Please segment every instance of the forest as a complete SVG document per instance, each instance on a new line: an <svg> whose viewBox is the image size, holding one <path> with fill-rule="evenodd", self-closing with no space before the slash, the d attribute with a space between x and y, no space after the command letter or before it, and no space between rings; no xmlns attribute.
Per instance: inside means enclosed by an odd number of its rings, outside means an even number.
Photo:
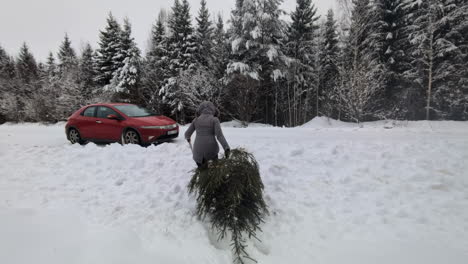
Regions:
<svg viewBox="0 0 468 264"><path fill-rule="evenodd" d="M139 104L157 113L172 117L182 124L188 123L195 116L198 105L204 100L213 101L221 111L221 120L237 119L246 122L258 122L287 127L300 126L318 115L346 121L357 122L387 119L404 120L468 120L468 0L340 0L340 15L331 10L324 16L320 16L312 0L297 0L296 9L289 13L280 10L282 0L237 0L229 18L212 15L204 0L196 16L192 17L188 0L175 0L170 10L162 10L156 15L150 38L151 43L144 53L132 37L132 25L129 18L118 19L109 12L106 27L99 30L99 42L94 47L89 43L79 51L75 50L67 33L57 51L51 52L46 61L37 61L26 42L21 46L17 55L8 54L0 45L0 122L56 122L64 120L80 107L91 103L108 102L125 102Z"/></svg>

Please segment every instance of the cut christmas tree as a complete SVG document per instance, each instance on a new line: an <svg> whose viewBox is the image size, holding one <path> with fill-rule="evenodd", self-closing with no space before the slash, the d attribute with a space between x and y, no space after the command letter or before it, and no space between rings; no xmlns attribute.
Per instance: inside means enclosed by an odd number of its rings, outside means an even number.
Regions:
<svg viewBox="0 0 468 264"><path fill-rule="evenodd" d="M197 213L203 220L207 215L211 221L213 227L218 233L218 239L224 239L229 232L231 237L235 263L242 263L247 259L253 260L246 251L246 238L253 238L257 239L256 232L261 231L260 224L264 222L264 218L268 212L266 204L263 198L263 192L264 186L261 179L258 164L253 155L242 149L233 149L229 157L216 161L210 163L207 169L196 169L188 187L190 193L195 193L197 196Z"/></svg>

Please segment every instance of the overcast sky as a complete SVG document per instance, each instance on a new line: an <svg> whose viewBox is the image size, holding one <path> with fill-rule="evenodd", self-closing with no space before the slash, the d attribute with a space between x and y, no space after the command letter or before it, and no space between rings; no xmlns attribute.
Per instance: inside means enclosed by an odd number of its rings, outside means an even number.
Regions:
<svg viewBox="0 0 468 264"><path fill-rule="evenodd" d="M170 9L174 0L76 0L72 1L64 0L0 0L0 45L12 55L17 55L19 48L25 40L38 60L44 61L50 51L56 53L66 31L78 52L89 41L93 47L97 46L99 30L105 28L106 18L110 10L121 22L124 16L129 17L133 27L133 34L140 48L145 50L152 24L155 20L160 9ZM207 0L210 12L222 14L225 20L229 19L230 11L234 6L235 0ZM321 14L325 14L328 9L334 7L335 0L313 0ZM284 0L282 7L285 11L289 12L295 8L296 0ZM200 6L200 0L190 0L192 15L196 14Z"/></svg>

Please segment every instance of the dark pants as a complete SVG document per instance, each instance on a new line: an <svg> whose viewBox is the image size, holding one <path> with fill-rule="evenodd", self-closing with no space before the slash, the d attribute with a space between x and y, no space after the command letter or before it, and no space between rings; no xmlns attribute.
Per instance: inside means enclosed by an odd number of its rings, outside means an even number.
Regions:
<svg viewBox="0 0 468 264"><path fill-rule="evenodd" d="M204 169L208 168L208 162L211 160L205 161L207 160L203 159L202 163L198 163L198 162L196 163L199 169ZM215 158L214 160L213 158L213 161L217 161L218 159L219 158Z"/></svg>

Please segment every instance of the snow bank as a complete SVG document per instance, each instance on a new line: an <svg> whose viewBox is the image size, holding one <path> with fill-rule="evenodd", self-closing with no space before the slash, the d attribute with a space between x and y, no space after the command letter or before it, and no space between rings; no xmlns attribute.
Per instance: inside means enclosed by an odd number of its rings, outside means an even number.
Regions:
<svg viewBox="0 0 468 264"><path fill-rule="evenodd" d="M251 240L247 251L261 263L276 264L283 263L364 264L387 263L429 264L465 264L468 256L468 136L466 123L431 122L434 132L420 123L409 123L407 128L384 129L379 123L375 128L348 128L339 122L327 129L293 128L224 128L225 135L232 148L244 147L257 157L265 187L265 198L271 212L259 235L262 242ZM115 144L100 146L89 144L85 146L70 145L66 140L63 126L27 125L0 125L0 263L28 264L149 263L197 263L230 264L232 259L228 240L217 241L208 222L196 219L194 197L187 195L186 187L195 164L192 160L189 145L181 138L173 143L145 148Z"/></svg>
<svg viewBox="0 0 468 264"><path fill-rule="evenodd" d="M238 120L234 120L230 121L221 123L222 128L223 127L230 128L247 128L245 127L254 128L265 128L272 127L271 125L259 123L245 123Z"/></svg>
<svg viewBox="0 0 468 264"><path fill-rule="evenodd" d="M355 130L353 129L368 130L398 129L418 132L425 131L464 131L468 130L468 122L450 121L409 121L389 120L385 120L370 122L363 122L359 124L355 123L339 121L326 117L316 117L300 127L302 128L323 129L348 129Z"/></svg>
<svg viewBox="0 0 468 264"><path fill-rule="evenodd" d="M348 123L340 121L325 117L316 117L310 121L300 127L305 128L355 128L359 127L358 124L350 123Z"/></svg>

